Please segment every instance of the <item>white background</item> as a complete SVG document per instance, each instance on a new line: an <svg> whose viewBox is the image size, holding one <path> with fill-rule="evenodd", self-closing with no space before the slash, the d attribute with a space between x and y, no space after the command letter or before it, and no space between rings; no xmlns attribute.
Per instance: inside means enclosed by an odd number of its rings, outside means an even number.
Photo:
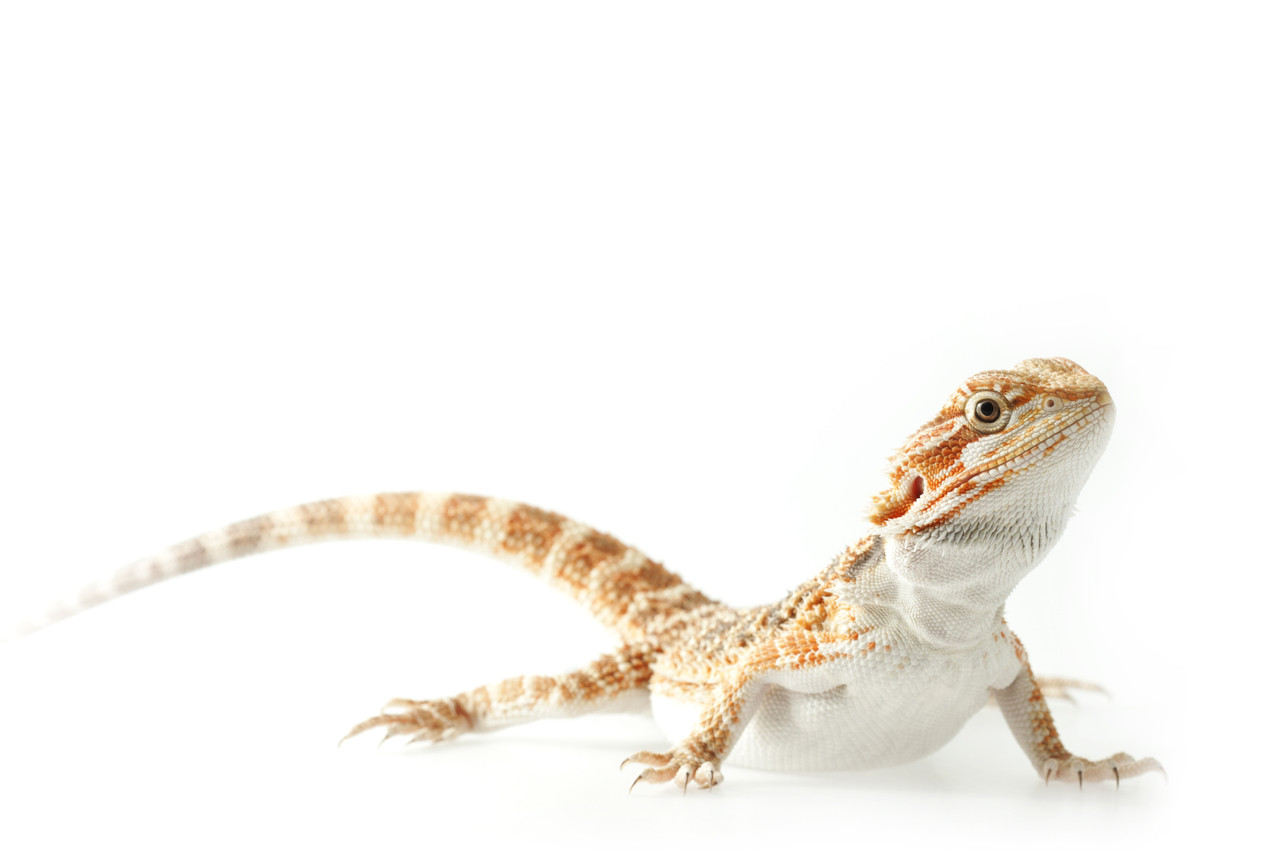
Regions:
<svg viewBox="0 0 1280 853"><path fill-rule="evenodd" d="M621 756L665 744L651 720L623 717L547 723L427 750L375 749L372 736L334 749L336 738L394 694L426 699L515 673L563 671L607 648L605 633L536 582L479 557L407 543L344 544L261 556L156 587L0 649L0 848L351 849L511 845L723 849L789 843L868 849L1104 849L1248 835L1268 817L1273 774L1274 600L1275 310L1277 211L1277 26L1268 4L1079 2L1068 4L455 3L5 3L0 23L0 604L17 614L129 560L209 527L304 500L379 490L462 490L528 500L612 531L731 604L776 598L858 536L886 455L969 374L1032 356L1067 355L1105 379L1119 405L1118 428L1061 546L1014 594L1007 611L1040 672L1099 680L1112 694L1055 706L1066 745L1093 758L1121 749L1162 759L1170 774L1084 790L1040 784L995 711L983 712L941 753L907 767L872 773L789 775L727 769L727 785L712 792L628 788Z"/></svg>

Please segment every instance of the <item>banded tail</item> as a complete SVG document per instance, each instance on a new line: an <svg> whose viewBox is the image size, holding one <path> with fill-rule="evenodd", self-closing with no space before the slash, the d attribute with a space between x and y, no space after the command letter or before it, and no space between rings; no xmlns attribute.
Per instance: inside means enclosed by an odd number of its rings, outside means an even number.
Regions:
<svg viewBox="0 0 1280 853"><path fill-rule="evenodd" d="M577 521L521 503L471 495L407 492L343 498L309 503L251 518L179 543L152 556L127 565L113 575L82 590L79 595L51 607L42 618L22 625L17 634L26 634L137 589L211 565L280 548L340 539L397 537L418 539L481 551L526 568L584 605L596 618L628 639L643 636L651 619L710 603L709 599L639 551Z"/></svg>

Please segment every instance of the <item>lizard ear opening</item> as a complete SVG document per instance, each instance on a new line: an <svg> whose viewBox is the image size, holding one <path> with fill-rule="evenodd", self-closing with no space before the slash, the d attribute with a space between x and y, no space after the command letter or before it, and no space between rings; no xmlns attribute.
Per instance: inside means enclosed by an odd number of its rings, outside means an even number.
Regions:
<svg viewBox="0 0 1280 853"><path fill-rule="evenodd" d="M909 500L913 503L923 496L925 488L925 479L917 474L911 482L909 489Z"/></svg>
<svg viewBox="0 0 1280 853"><path fill-rule="evenodd" d="M922 475L909 471L910 479L906 479L906 487L896 486L885 491L873 498L870 516L870 520L873 524L881 526L906 514L917 500L925 494L926 482Z"/></svg>

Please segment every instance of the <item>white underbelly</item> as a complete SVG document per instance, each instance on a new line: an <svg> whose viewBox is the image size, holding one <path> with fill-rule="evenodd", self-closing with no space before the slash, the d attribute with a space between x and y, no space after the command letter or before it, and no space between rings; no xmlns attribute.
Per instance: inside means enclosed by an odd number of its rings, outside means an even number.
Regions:
<svg viewBox="0 0 1280 853"><path fill-rule="evenodd" d="M855 673L851 680L820 690L795 690L783 684L771 684L725 763L738 766L779 771L870 769L909 762L934 752L950 740L971 716L988 702L988 673L963 666L956 668L910 667L868 679L865 672ZM689 735L698 717L699 707L656 692L651 699L656 720L674 743Z"/></svg>

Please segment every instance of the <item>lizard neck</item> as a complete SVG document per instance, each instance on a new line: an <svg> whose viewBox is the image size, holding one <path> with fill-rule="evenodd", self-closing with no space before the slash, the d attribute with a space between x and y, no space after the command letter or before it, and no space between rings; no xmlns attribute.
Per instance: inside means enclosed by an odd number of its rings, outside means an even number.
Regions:
<svg viewBox="0 0 1280 853"><path fill-rule="evenodd" d="M889 537L885 543L885 559L883 569L875 578L881 600L892 601L892 606L919 637L933 645L951 648L969 647L987 636L1001 617L1004 601L1016 580L1001 572L984 571L983 561L972 554L945 546L931 546L917 535Z"/></svg>
<svg viewBox="0 0 1280 853"><path fill-rule="evenodd" d="M877 536L875 546L833 583L833 593L844 604L890 608L915 635L932 645L947 648L967 648L989 636L1002 619L1004 603L1018 582L1038 564L1062 531L1069 509L1064 506L1060 510L1039 515L1034 529L1024 529L1006 518L992 519L971 516L963 526L954 522L939 529Z"/></svg>
<svg viewBox="0 0 1280 853"><path fill-rule="evenodd" d="M1071 508L1065 503L1055 507L1042 507L1024 523L1015 516L964 516L938 528L886 536L884 545L885 565L883 583L893 588L900 614L926 639L940 646L966 646L985 638L1001 617L1004 603L1017 584L1035 567L1060 536Z"/></svg>

